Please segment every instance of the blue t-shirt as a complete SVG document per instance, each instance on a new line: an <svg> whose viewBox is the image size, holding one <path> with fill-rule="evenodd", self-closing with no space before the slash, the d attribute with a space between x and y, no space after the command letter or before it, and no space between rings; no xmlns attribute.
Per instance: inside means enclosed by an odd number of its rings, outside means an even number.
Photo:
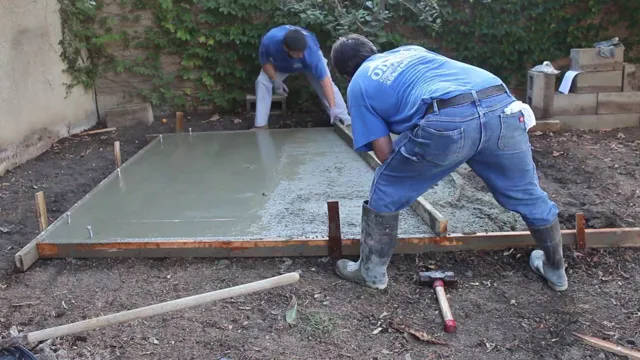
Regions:
<svg viewBox="0 0 640 360"><path fill-rule="evenodd" d="M400 47L371 57L364 62L351 79L347 92L349 110L352 120L352 129L354 141L354 150L359 151L372 151L371 142L390 133L398 134L411 129L423 119L426 108L433 99L445 99L474 90L476 91L503 83L498 77L485 70L437 54L418 46L409 45Z"/></svg>
<svg viewBox="0 0 640 360"><path fill-rule="evenodd" d="M278 72L285 73L309 72L317 79L322 80L328 75L327 71L317 38L314 34L307 30L296 26L288 25L283 25L272 29L262 38L259 50L259 61L262 66L266 63L272 63ZM284 37L289 30L296 29L304 33L307 40L307 47L301 59L295 59L289 56L284 47Z"/></svg>

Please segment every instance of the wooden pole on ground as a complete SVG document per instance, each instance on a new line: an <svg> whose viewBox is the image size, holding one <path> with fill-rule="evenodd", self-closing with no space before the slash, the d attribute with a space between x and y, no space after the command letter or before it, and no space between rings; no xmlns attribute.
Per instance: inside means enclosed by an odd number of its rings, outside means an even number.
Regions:
<svg viewBox="0 0 640 360"><path fill-rule="evenodd" d="M46 203L43 190L35 194L36 212L38 218L39 228L40 232L44 231L49 225L48 216L46 207Z"/></svg>
<svg viewBox="0 0 640 360"><path fill-rule="evenodd" d="M299 274L293 272L262 280L206 293L169 301L99 317L85 320L65 325L32 332L4 340L0 340L0 347L12 346L16 344L33 343L72 334L145 318L152 316L203 305L211 302L267 290L296 283L299 279Z"/></svg>
<svg viewBox="0 0 640 360"><path fill-rule="evenodd" d="M622 356L626 357L633 360L640 360L640 352L638 352L604 340L590 336L580 334L574 332L572 334L580 339L587 344L597 348L603 350Z"/></svg>
<svg viewBox="0 0 640 360"><path fill-rule="evenodd" d="M182 112L176 112L176 125L175 129L176 133L180 133L184 131L184 113Z"/></svg>
<svg viewBox="0 0 640 360"><path fill-rule="evenodd" d="M119 141L115 141L114 144L114 154L116 170L118 168L120 168L121 164L121 160L120 143Z"/></svg>

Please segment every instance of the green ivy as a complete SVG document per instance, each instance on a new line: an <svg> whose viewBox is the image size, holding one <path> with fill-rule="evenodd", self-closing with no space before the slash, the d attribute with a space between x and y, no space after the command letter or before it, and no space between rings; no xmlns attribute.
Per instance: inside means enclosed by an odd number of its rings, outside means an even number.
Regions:
<svg viewBox="0 0 640 360"><path fill-rule="evenodd" d="M260 38L272 27L285 23L301 25L315 32L327 53L337 36L356 31L370 38L383 50L410 43L417 44L442 52L458 60L477 65L495 73L514 86L522 85L526 78L526 70L535 64L568 56L570 48L591 46L595 42L605 40L604 34L610 27L627 23L627 36L622 38L627 55L640 40L640 0L543 0L536 2L521 0L383 0L368 1L346 0L94 0L59 0L63 31L62 56L71 80L67 85L68 91L77 85L93 89L97 80L108 74L132 74L149 80L139 94L156 106L178 110L183 110L202 105L213 106L220 111L238 111L242 106L245 94L253 92L253 84L260 70L257 55ZM303 76L290 79L290 101L301 109L309 106L315 97ZM176 60L178 65L168 72L166 63Z"/></svg>

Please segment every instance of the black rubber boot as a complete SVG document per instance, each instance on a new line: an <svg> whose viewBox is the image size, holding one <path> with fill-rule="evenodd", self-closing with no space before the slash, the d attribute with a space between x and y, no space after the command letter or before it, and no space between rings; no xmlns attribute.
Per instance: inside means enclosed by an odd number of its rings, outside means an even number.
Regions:
<svg viewBox="0 0 640 360"><path fill-rule="evenodd" d="M362 209L362 225L360 244L360 258L357 263L344 259L338 261L336 265L336 270L339 276L351 282L377 289L382 289L386 288L388 283L387 268L393 253L397 239L399 216L399 212L389 213L377 213L368 206L368 201L364 201Z"/></svg>
<svg viewBox="0 0 640 360"><path fill-rule="evenodd" d="M529 229L536 242L538 248L543 250L535 250L531 253L529 262L531 267L535 273L545 278L549 286L556 291L565 291L568 287L568 283L564 263L562 248L562 239L559 221L557 219L550 225L543 228Z"/></svg>

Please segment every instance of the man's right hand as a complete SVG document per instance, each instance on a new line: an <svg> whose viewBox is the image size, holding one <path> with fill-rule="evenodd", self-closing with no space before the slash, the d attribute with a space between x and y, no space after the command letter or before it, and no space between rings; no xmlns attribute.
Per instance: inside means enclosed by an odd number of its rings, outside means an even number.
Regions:
<svg viewBox="0 0 640 360"><path fill-rule="evenodd" d="M284 83L283 84L282 80L276 79L274 80L272 80L273 86L274 91L279 95L285 95L288 93L288 89Z"/></svg>

